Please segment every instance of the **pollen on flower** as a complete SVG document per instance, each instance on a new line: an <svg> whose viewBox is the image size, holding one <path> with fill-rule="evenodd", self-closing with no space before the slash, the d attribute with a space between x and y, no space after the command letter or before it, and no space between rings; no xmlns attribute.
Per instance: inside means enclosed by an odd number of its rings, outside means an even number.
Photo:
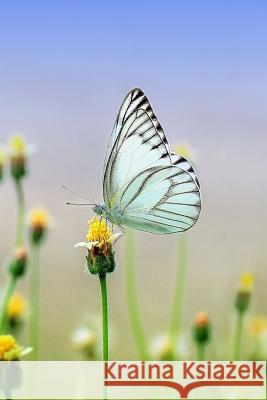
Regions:
<svg viewBox="0 0 267 400"><path fill-rule="evenodd" d="M89 228L88 232L87 237L88 242L106 242L110 240L111 236L111 232L107 225L106 221L103 219L101 220L96 217L95 217L89 221Z"/></svg>
<svg viewBox="0 0 267 400"><path fill-rule="evenodd" d="M9 145L10 149L13 154L20 155L24 155L26 150L26 145L25 140L22 135L16 134L10 138Z"/></svg>
<svg viewBox="0 0 267 400"><path fill-rule="evenodd" d="M9 361L7 360L15 359L19 358L20 348L16 342L12 335L0 335L0 360Z"/></svg>
<svg viewBox="0 0 267 400"><path fill-rule="evenodd" d="M17 293L15 293L11 298L8 305L7 311L7 315L9 319L12 319L20 317L24 312L25 310L25 300L23 296Z"/></svg>

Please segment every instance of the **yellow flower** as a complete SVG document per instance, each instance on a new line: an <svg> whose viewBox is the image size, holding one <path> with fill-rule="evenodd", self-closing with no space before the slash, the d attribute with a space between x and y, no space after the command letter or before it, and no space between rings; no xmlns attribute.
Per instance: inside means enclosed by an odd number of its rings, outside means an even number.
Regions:
<svg viewBox="0 0 267 400"><path fill-rule="evenodd" d="M32 210L29 216L29 223L33 230L34 229L39 228L46 229L49 225L49 216L46 210L45 210L41 208L36 208Z"/></svg>
<svg viewBox="0 0 267 400"><path fill-rule="evenodd" d="M115 243L115 241L123 234L121 233L112 234L111 230L109 229L105 220L104 219L100 220L99 218L95 217L88 221L89 229L87 235L87 242L80 242L75 245L75 247L86 247L90 252L94 247L101 248L106 246L110 246Z"/></svg>
<svg viewBox="0 0 267 400"><path fill-rule="evenodd" d="M245 273L240 276L239 288L239 292L251 294L253 290L254 284L254 275L250 273Z"/></svg>
<svg viewBox="0 0 267 400"><path fill-rule="evenodd" d="M13 337L12 335L0 335L0 361L11 361L18 360L23 356L29 353L32 349L28 348L25 349L18 345L16 341Z"/></svg>
<svg viewBox="0 0 267 400"><path fill-rule="evenodd" d="M88 222L89 224L89 230L87 236L88 243L89 242L105 242L109 241L111 236L111 232L109 228L108 228L105 220L104 219L100 220L96 217L94 218Z"/></svg>
<svg viewBox="0 0 267 400"><path fill-rule="evenodd" d="M26 153L26 143L24 137L19 134L15 134L10 138L9 142L9 146L11 154L11 156L17 156L15 157L21 156L19 157L24 157Z"/></svg>
<svg viewBox="0 0 267 400"><path fill-rule="evenodd" d="M261 336L263 333L267 333L267 317L262 315L257 315L250 319L249 330L251 335L257 337Z"/></svg>
<svg viewBox="0 0 267 400"><path fill-rule="evenodd" d="M116 241L123 233L112 234L111 230L109 229L105 220L95 217L89 221L89 228L87 236L87 242L80 242L75 245L75 247L83 247L87 248L88 252L87 258L87 266L90 273L94 274L98 274L100 276L114 271L115 267L115 263L114 252L112 246Z"/></svg>
<svg viewBox="0 0 267 400"><path fill-rule="evenodd" d="M3 148L0 146L0 167L1 169L4 165L6 161L6 154Z"/></svg>
<svg viewBox="0 0 267 400"><path fill-rule="evenodd" d="M177 143L174 147L175 152L179 155L180 155L188 160L194 161L196 157L195 156L195 151L191 148L189 144L184 142L180 142L182 143Z"/></svg>
<svg viewBox="0 0 267 400"><path fill-rule="evenodd" d="M41 208L36 208L31 211L31 212L29 216L29 220L30 234L32 241L34 244L38 244L43 239L48 227L50 223L50 217L47 212L47 211Z"/></svg>
<svg viewBox="0 0 267 400"><path fill-rule="evenodd" d="M19 293L15 293L11 298L8 305L7 312L7 318L11 320L20 318L24 313L25 311L25 304L26 306L25 298L21 295Z"/></svg>

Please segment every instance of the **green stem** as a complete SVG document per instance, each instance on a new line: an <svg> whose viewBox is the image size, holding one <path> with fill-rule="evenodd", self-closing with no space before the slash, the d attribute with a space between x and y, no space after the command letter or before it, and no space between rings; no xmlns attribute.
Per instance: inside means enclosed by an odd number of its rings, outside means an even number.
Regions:
<svg viewBox="0 0 267 400"><path fill-rule="evenodd" d="M125 263L126 269L125 268L126 288L126 293L128 306L128 310L130 318L133 333L140 356L142 360L149 360L149 353L145 336L139 312L136 291L135 266L135 254L134 235L134 231L129 229L126 233Z"/></svg>
<svg viewBox="0 0 267 400"><path fill-rule="evenodd" d="M180 333L181 322L182 316L182 312L184 295L185 279L186 275L187 259L187 238L186 233L178 237L177 246L177 264L175 285L173 299L172 310L171 314L170 335L171 352L174 357L175 351L175 346Z"/></svg>
<svg viewBox="0 0 267 400"><path fill-rule="evenodd" d="M15 247L17 247L23 245L24 240L24 236L25 210L25 203L23 189L22 185L20 180L16 180L15 184L17 196L17 221L16 232Z"/></svg>
<svg viewBox="0 0 267 400"><path fill-rule="evenodd" d="M242 337L243 331L244 313L239 311L238 310L237 318L237 322L235 334L234 345L234 355L233 353L234 359L236 361L240 360L241 355Z"/></svg>
<svg viewBox="0 0 267 400"><path fill-rule="evenodd" d="M103 361L108 361L109 357L109 342L108 337L109 339L108 326L108 303L107 292L106 275L101 275L99 276L101 292L102 306L102 334L103 354Z"/></svg>
<svg viewBox="0 0 267 400"><path fill-rule="evenodd" d="M197 346L197 361L203 361L205 358L205 344L203 343L198 343Z"/></svg>
<svg viewBox="0 0 267 400"><path fill-rule="evenodd" d="M17 283L17 279L15 277L11 276L7 286L3 301L1 306L0 313L0 334L3 334L5 331L5 327L7 310L10 299L15 289L16 283Z"/></svg>
<svg viewBox="0 0 267 400"><path fill-rule="evenodd" d="M39 268L40 246L37 244L33 244L31 251L30 276L30 300L31 308L30 331L30 345L32 346L33 350L31 354L31 360L38 360L39 346L39 322L38 318L39 312Z"/></svg>

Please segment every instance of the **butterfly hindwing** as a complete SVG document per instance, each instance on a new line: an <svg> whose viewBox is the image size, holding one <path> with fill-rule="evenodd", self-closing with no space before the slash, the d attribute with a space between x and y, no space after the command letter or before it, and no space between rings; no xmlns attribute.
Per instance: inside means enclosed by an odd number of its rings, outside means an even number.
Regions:
<svg viewBox="0 0 267 400"><path fill-rule="evenodd" d="M195 181L189 173L175 166L168 166L164 167L155 167L144 171L137 176L128 186L125 190L120 199L120 206L123 211L122 223L133 228L156 233L172 233L181 232L187 230L196 223L200 210L200 195L198 187Z"/></svg>

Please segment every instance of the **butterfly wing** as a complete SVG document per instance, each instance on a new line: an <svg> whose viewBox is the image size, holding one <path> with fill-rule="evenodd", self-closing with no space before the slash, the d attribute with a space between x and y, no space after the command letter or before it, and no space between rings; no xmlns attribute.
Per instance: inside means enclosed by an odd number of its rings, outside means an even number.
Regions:
<svg viewBox="0 0 267 400"><path fill-rule="evenodd" d="M197 183L189 173L176 166L169 165L164 167L155 167L147 169L135 177L126 187L119 200L119 206L122 211L121 224L137 229L159 234L183 232L187 230L195 224L199 216L201 205L200 193Z"/></svg>
<svg viewBox="0 0 267 400"><path fill-rule="evenodd" d="M188 172L195 180L198 185L199 189L200 188L200 184L195 170L192 164L185 158L175 153L171 153L171 162L173 165L177 165L180 168Z"/></svg>
<svg viewBox="0 0 267 400"><path fill-rule="evenodd" d="M168 233L179 232L189 229L197 220L200 209L200 198L198 182L195 178L194 170L191 170L191 163L178 161L178 156L171 154L165 135L144 93L139 89L133 89L126 97L122 105L116 120L106 156L104 174L103 188L105 205L112 211L120 212L122 224L138 229L156 233ZM187 171L175 165L180 163Z"/></svg>

